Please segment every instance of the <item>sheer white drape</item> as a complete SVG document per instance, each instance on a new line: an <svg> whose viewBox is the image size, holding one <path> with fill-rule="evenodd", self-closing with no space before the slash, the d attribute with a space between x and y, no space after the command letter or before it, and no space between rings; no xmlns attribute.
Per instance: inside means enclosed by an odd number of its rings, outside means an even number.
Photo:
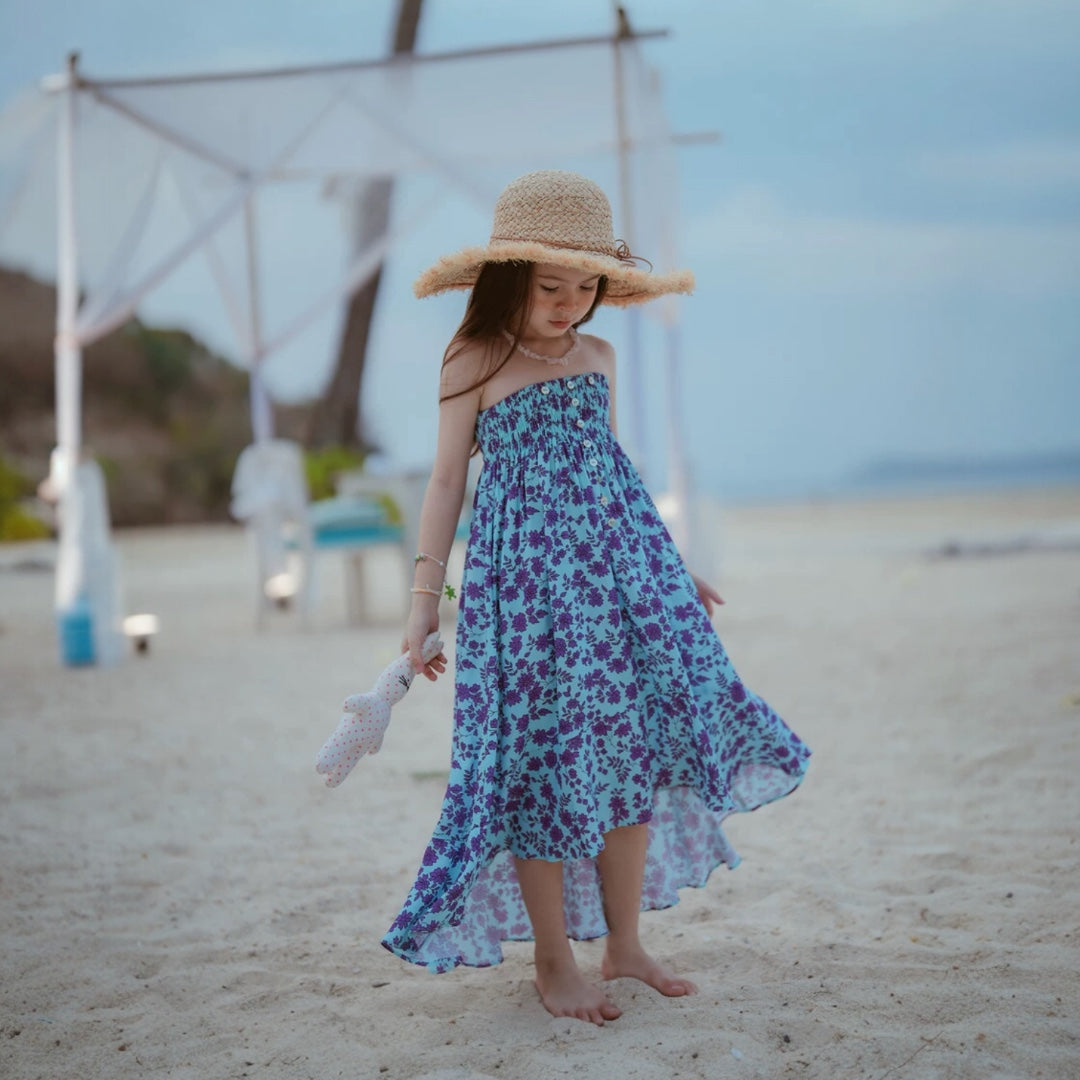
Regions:
<svg viewBox="0 0 1080 1080"><path fill-rule="evenodd" d="M198 254L205 256L234 330L238 352L250 363L283 341L304 311L320 312L361 282L400 238L423 222L425 206L415 207L369 250L353 252L353 264L340 274L341 261L324 257L320 281L307 280L292 311L275 304L276 325L265 328L261 350L251 341L249 259L242 220L249 206L260 223L255 279L269 281L279 252L263 235L280 236L287 215L300 227L287 240L294 257L308 268L317 262L300 252L323 252L328 238L340 233L340 205L326 193L335 180L392 175L425 175L438 182L434 198L463 197L488 210L498 189L490 180L500 164L520 171L589 156L611 155L618 149L614 73L616 48L610 40L584 42L251 75L230 74L154 80L91 80L79 75L75 88L74 183L81 301L73 332L82 347L126 321L146 296ZM57 270L42 241L54 230L56 150L44 136L61 94L29 96L0 121L0 258L52 276ZM667 133L657 127L656 96L638 44L632 39L621 43L624 137L633 150L630 168L639 172ZM624 229L643 238L649 218L673 198L650 180L635 203L635 222Z"/></svg>
<svg viewBox="0 0 1080 1080"><path fill-rule="evenodd" d="M281 71L130 80L94 80L72 69L0 116L0 260L57 279L61 290L57 341L59 450L54 480L59 491L75 477L80 450L81 350L131 317L146 297L167 282L204 280L190 290L196 307L212 294L223 307L236 352L252 373L252 425L258 442L273 436L269 400L261 374L264 362L366 280L392 249L426 220L433 206L455 197L489 211L500 186L493 178L595 157L619 158L628 205L615 209L626 233L665 270L675 266L670 137L657 85L636 39L592 39ZM395 208L388 233L352 250L342 228L342 192L366 178L393 176L426 177L425 197ZM70 133L56 141L57 111L67 111ZM674 327L677 307L671 302L660 311Z"/></svg>

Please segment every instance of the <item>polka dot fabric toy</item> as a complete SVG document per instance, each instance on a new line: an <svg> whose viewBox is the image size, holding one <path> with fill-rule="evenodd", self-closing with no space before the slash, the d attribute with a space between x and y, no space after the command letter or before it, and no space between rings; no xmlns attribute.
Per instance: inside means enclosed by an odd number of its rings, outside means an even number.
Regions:
<svg viewBox="0 0 1080 1080"><path fill-rule="evenodd" d="M390 721L391 707L402 699L409 688L415 675L407 652L402 654L379 674L372 692L352 695L344 700L341 718L337 728L316 756L316 771L324 776L327 787L339 786L363 755L378 753ZM442 651L443 643L438 633L432 633L425 640L421 650L422 659L427 662Z"/></svg>

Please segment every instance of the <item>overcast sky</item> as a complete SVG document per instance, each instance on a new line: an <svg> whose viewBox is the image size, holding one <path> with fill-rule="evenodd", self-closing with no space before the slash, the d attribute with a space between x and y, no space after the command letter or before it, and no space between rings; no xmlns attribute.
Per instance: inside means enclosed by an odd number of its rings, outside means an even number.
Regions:
<svg viewBox="0 0 1080 1080"><path fill-rule="evenodd" d="M648 53L663 72L672 124L681 131L720 130L721 145L680 150L684 262L697 273L698 291L684 306L685 387L682 401L691 463L703 487L738 494L823 491L879 456L1007 456L1080 447L1080 3L1063 0L741 0L631 0L628 7L637 28L669 28L672 36ZM148 0L0 0L0 106L62 64L66 51L79 47L85 70L94 75L125 75L378 56L387 48L392 0L225 0L164 3ZM608 0L549 0L545 4L427 0L420 36L421 50L609 31L613 18ZM410 266L387 275L376 348L391 354L397 340L387 327L419 319L440 342L454 329L447 308L418 306L409 293ZM367 391L369 411L397 401L395 361L379 355ZM375 419L393 456L417 461L429 450L413 432L408 448L395 443L395 425L380 414ZM434 378L438 348L409 372ZM617 337L619 314L612 314L597 327Z"/></svg>

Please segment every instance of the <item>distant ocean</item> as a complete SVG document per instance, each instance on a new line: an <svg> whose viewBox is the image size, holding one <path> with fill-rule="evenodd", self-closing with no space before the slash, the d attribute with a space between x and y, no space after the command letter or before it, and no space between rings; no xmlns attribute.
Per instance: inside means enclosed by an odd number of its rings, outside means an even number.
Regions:
<svg viewBox="0 0 1080 1080"><path fill-rule="evenodd" d="M727 501L766 501L809 498L850 498L999 491L1080 486L1080 448L1057 453L999 457L979 456L943 458L885 457L870 462L847 474L831 478L816 478L771 476L754 482L749 478L726 477L718 484L702 485L719 489L712 492Z"/></svg>
<svg viewBox="0 0 1080 1080"><path fill-rule="evenodd" d="M978 491L1080 484L1080 449L1059 453L1001 457L964 457L920 460L913 458L887 458L871 463L854 473L850 481L852 489L883 492L908 490L919 491L971 490Z"/></svg>

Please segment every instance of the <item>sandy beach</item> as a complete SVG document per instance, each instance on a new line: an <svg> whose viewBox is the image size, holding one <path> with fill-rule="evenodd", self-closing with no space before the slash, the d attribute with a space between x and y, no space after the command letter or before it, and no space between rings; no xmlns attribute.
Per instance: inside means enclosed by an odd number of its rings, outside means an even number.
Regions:
<svg viewBox="0 0 1080 1080"><path fill-rule="evenodd" d="M227 527L120 532L127 610L156 612L162 628L149 653L112 668L66 669L58 665L48 544L0 548L0 941L0 1076L7 1078L384 1078L388 1080L777 1078L1078 1078L1080 1065L1080 490L722 509L703 517L715 541L714 579L728 602L714 621L744 680L768 700L815 751L804 787L786 800L728 822L744 863L642 920L650 948L701 985L697 996L672 1002L626 979L607 985L624 1016L603 1028L548 1016L533 989L529 945L510 945L502 966L435 976L399 962L378 944L406 893L441 803L451 727L452 680L418 681L395 712L383 751L331 791L314 772L314 754L335 726L343 697L366 688L399 650L405 583L394 551L372 551L367 564L373 616L363 628L346 625L339 557L322 558L317 609L308 629L287 613L255 632L251 565L244 532ZM598 977L602 942L576 946L583 967ZM453 642L453 607L444 605L443 636Z"/></svg>

